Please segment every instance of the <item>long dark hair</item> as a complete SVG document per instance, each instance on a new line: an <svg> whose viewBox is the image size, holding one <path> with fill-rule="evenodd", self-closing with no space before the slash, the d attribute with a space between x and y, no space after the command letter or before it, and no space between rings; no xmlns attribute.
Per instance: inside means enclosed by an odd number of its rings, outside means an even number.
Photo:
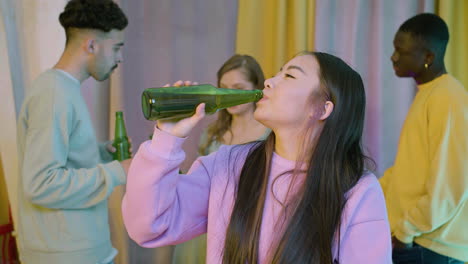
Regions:
<svg viewBox="0 0 468 264"><path fill-rule="evenodd" d="M321 133L307 142L317 142L305 147L311 151L305 160L307 165L305 182L292 201L282 208L286 209L292 204L293 211L286 211L289 215L288 222L275 247L269 250L269 260L273 263L333 263L332 249L335 237L339 238L339 230L342 213L346 202L345 194L356 184L364 172L366 159L361 148L361 139L363 130L365 111L365 91L360 75L340 59L330 54L315 52L304 52L299 55L313 55L320 66L321 91L322 101L331 101L334 105L333 111L324 122ZM252 264L258 262L260 230L267 188L270 161L274 147L274 133L266 141L258 144L249 153L242 169L237 188L234 207L227 230L222 263L247 263Z"/></svg>
<svg viewBox="0 0 468 264"><path fill-rule="evenodd" d="M220 88L220 80L224 74L232 70L240 69L244 74L248 81L253 84L254 88L262 90L264 87L264 75L260 65L253 57L246 55L235 54L225 62L217 72L217 84ZM207 131L207 137L205 141L200 144L199 151L199 155L208 155L207 150L214 140L215 141L222 142L222 138L225 133L231 129L232 114L231 116L226 109L223 109L218 112L217 120L210 125Z"/></svg>

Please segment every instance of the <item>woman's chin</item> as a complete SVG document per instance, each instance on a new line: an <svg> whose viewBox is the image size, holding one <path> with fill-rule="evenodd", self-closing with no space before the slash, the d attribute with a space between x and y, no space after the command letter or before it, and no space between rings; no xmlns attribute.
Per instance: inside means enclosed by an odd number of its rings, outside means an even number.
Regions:
<svg viewBox="0 0 468 264"><path fill-rule="evenodd" d="M266 120L264 114L261 110L259 112L258 107L254 112L254 116L255 120L256 120L261 123Z"/></svg>

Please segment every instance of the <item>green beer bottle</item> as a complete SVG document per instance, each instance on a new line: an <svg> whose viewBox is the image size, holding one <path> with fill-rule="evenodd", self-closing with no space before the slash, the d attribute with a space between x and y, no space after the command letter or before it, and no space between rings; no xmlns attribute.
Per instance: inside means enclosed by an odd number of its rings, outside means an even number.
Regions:
<svg viewBox="0 0 468 264"><path fill-rule="evenodd" d="M184 118L193 115L197 106L201 103L206 103L205 112L209 114L214 114L217 110L251 102L255 102L261 99L263 95L262 90L246 90L218 88L208 84L197 85L177 87L169 87L151 88L145 89L142 95L142 108L145 119L152 120L175 118Z"/></svg>
<svg viewBox="0 0 468 264"><path fill-rule="evenodd" d="M122 161L130 158L130 152L129 150L130 146L127 135L124 121L123 117L123 113L120 111L116 112L115 128L115 132L114 141L112 145L114 146L116 150L113 155L114 160Z"/></svg>

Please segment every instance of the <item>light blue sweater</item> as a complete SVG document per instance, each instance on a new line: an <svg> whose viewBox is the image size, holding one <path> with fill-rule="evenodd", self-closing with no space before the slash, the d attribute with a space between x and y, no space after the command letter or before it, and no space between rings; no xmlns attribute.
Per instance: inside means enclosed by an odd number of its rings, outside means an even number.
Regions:
<svg viewBox="0 0 468 264"><path fill-rule="evenodd" d="M81 93L80 82L57 70L49 70L39 76L25 100L18 121L18 146L20 170L18 197L19 215L18 229L23 263L46 264L65 263L69 264L100 263L113 254L114 250L111 244L109 231L107 199L116 185L124 184L126 180L125 173L118 161L111 161L111 155L105 151L105 145L98 144L87 107Z"/></svg>

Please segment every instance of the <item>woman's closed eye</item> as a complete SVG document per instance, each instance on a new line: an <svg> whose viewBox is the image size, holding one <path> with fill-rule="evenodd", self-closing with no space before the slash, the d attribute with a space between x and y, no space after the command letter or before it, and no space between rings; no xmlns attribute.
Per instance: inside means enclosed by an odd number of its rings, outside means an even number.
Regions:
<svg viewBox="0 0 468 264"><path fill-rule="evenodd" d="M285 72L285 76L284 74L285 78L291 78L296 79L293 75L286 73Z"/></svg>

